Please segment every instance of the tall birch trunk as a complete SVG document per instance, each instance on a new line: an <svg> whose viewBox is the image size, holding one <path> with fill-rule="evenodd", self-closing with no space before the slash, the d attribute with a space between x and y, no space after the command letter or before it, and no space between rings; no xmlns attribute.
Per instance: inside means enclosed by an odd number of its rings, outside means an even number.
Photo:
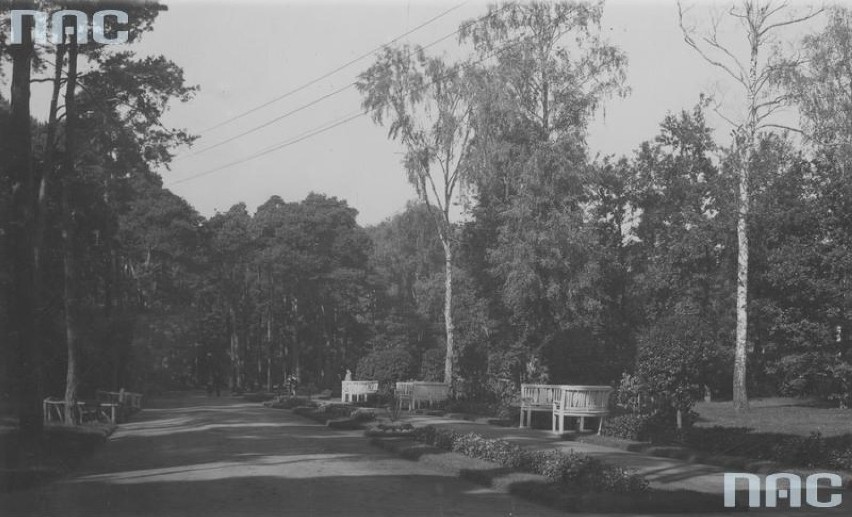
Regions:
<svg viewBox="0 0 852 517"><path fill-rule="evenodd" d="M444 313L446 336L446 353L444 375L444 382L450 385L452 393L454 391L454 381L453 377L454 363L454 324L452 311L453 291L453 252L451 243L448 236L443 243L445 258L445 290Z"/></svg>

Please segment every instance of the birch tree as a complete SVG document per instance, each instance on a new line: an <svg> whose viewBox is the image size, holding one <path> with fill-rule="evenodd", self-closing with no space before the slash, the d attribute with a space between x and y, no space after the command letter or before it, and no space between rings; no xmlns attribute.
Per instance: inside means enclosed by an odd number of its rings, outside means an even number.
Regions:
<svg viewBox="0 0 852 517"><path fill-rule="evenodd" d="M357 86L364 98L362 105L376 124L387 125L389 137L402 143L405 148L403 163L410 183L414 186L419 199L428 206L435 215L435 226L444 251L445 275L444 314L446 338L446 351L444 381L452 386L454 366L453 274L455 241L453 224L451 218L453 208L465 180L463 162L467 148L472 136L470 104L462 65L449 64L438 58L427 56L422 47L403 46L396 48L386 48L370 68L361 74Z"/></svg>
<svg viewBox="0 0 852 517"><path fill-rule="evenodd" d="M754 167L757 141L760 133L773 128L772 116L788 105L786 94L774 88L772 80L776 69L771 50L778 41L778 35L785 29L808 20L819 14L820 10L811 10L803 14L795 14L787 2L762 2L755 0L745 0L734 4L722 15L711 18L707 28L701 31L687 22L687 12L678 1L679 24L686 44L698 53L701 58L731 79L745 99L745 106L733 117L717 109L717 113L734 127L734 137L732 159L738 178L737 211L737 264L736 329L733 383L734 408L738 411L748 410L747 381L748 328L748 292L750 175ZM721 27L724 21L735 22L741 27L737 33L746 41L745 53L736 45L723 40Z"/></svg>

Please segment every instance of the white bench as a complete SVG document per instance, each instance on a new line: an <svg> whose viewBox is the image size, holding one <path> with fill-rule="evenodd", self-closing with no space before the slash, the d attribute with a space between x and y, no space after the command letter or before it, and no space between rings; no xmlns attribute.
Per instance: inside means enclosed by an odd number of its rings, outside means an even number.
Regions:
<svg viewBox="0 0 852 517"><path fill-rule="evenodd" d="M536 384L521 384L521 390L520 413L520 428L529 427L531 424L532 412L537 411L553 412L553 403L558 397L559 390L562 386L558 385Z"/></svg>
<svg viewBox="0 0 852 517"><path fill-rule="evenodd" d="M342 381L341 400L343 402L354 402L363 398L365 402L370 394L374 394L378 392L378 381L368 380L363 380L359 381Z"/></svg>
<svg viewBox="0 0 852 517"><path fill-rule="evenodd" d="M433 403L442 401L447 399L449 395L449 385L444 383L437 382L417 381L409 381L407 382L397 382L396 385L395 395L400 409L406 402L408 405L408 410L417 409L425 402L431 406Z"/></svg>
<svg viewBox="0 0 852 517"><path fill-rule="evenodd" d="M609 414L608 400L613 390L610 386L561 386L558 395L553 402L553 423L552 430L561 434L564 430L564 417L579 417L579 431L584 431L584 421L586 417L592 417L599 418L598 434L600 434L605 417Z"/></svg>

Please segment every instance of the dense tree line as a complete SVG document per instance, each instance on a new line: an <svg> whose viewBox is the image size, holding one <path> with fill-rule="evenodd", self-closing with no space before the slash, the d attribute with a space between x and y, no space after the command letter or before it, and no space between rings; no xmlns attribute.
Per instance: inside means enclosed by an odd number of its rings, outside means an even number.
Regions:
<svg viewBox="0 0 852 517"><path fill-rule="evenodd" d="M41 397L62 394L70 402L100 389L150 390L227 384L232 390L274 389L292 375L313 389L336 388L347 370L384 383L411 378L452 382L457 396L505 399L515 395L520 382L616 384L624 373L638 374L648 386L685 408L700 395L733 395L743 152L738 143L720 144L705 119L712 100L696 94L697 104L660 120L659 132L626 157L593 157L586 143L588 121L611 95L627 95L626 55L600 38L601 4L561 3L502 4L461 25L459 45L467 57L451 63L417 48L388 48L359 79L365 109L405 147L404 169L419 195L402 213L367 229L356 224L357 211L342 200L317 194L289 202L276 195L254 210L242 203L206 219L164 186L155 168L169 163L176 147L193 142L190 133L161 126L161 116L170 103L190 100L196 88L185 83L181 69L164 57L144 57L69 40L50 46L0 44L10 99L0 99L0 227L4 396L17 408L23 426L38 427ZM849 277L852 272L850 71L834 65L851 50L848 10L834 9L825 27L802 41L803 63L777 58L767 79L803 117L798 130L755 130L748 155L749 211L748 387L752 393L815 394L849 405L852 392ZM32 118L30 87L34 80L49 84L52 92L47 121ZM152 28L161 5L135 5L133 38ZM463 206L464 217L454 219L454 206Z"/></svg>

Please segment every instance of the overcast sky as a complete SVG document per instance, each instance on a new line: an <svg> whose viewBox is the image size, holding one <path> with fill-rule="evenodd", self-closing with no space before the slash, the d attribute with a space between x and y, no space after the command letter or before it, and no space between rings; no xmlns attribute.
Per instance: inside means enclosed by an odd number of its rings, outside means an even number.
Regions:
<svg viewBox="0 0 852 517"><path fill-rule="evenodd" d="M207 149L349 85L372 61L368 57L299 92L216 129L207 129L274 99L403 34L454 6L459 7L401 40L426 45L455 31L461 22L486 14L485 1L453 2L395 1L279 2L163 0L169 7L137 48L140 53L163 54L185 69L187 82L201 86L193 101L173 108L165 122L202 136L192 149L183 149L170 171L161 171L166 185L207 216L243 200L252 211L274 193L287 200L300 200L313 191L344 198L359 211L359 223L372 225L400 211L414 194L400 166L400 148L365 116L244 163L214 170L358 113L361 98L352 87L241 138ZM601 32L629 55L628 84L632 92L627 98L607 100L592 127L589 143L593 153L627 155L643 141L654 137L666 112L692 108L701 92L714 93L730 106L739 98L737 90L683 42L674 0L607 2ZM688 12L693 23L701 24L709 13L729 4L702 2ZM449 38L429 51L458 55L455 38ZM730 128L719 119L713 119L720 140L725 140ZM790 42L798 35L790 31Z"/></svg>

